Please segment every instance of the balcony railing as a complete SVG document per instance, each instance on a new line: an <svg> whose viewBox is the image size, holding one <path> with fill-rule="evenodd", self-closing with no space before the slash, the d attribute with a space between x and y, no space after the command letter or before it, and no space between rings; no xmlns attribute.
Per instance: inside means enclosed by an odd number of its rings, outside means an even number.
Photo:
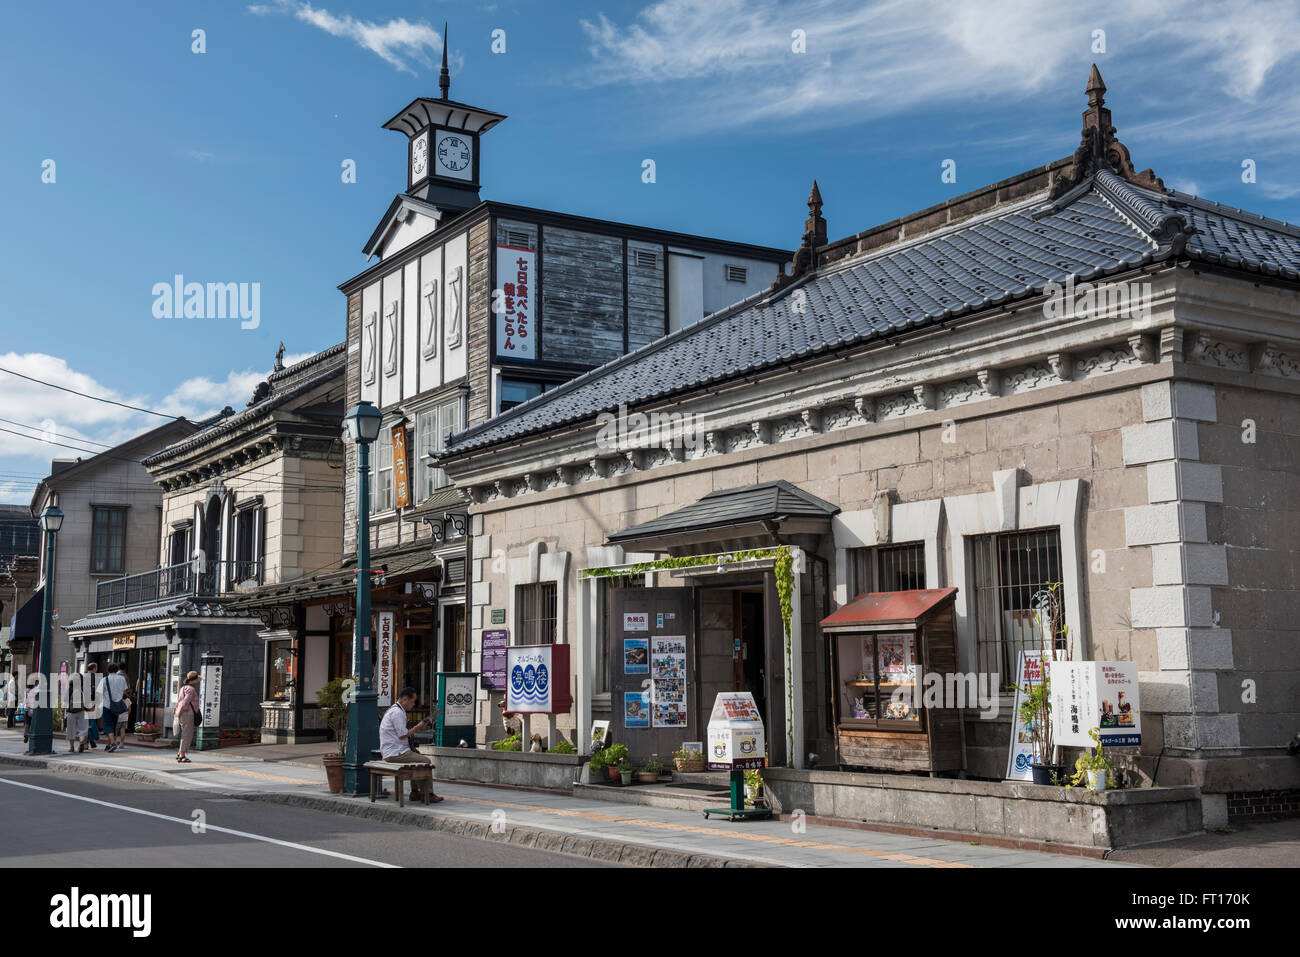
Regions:
<svg viewBox="0 0 1300 957"><path fill-rule="evenodd" d="M261 560L240 560L236 561L189 561L98 583L96 587L96 612L156 603L170 598L191 597L215 597L233 592L236 585L249 581L261 582Z"/></svg>

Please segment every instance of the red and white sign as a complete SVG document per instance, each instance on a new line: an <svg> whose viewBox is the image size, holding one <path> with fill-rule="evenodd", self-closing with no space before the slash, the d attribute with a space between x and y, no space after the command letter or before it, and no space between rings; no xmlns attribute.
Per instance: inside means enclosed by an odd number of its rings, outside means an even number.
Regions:
<svg viewBox="0 0 1300 957"><path fill-rule="evenodd" d="M389 611L377 614L378 628L376 687L379 707L392 705L394 698L393 682L394 678L393 646L395 615Z"/></svg>
<svg viewBox="0 0 1300 957"><path fill-rule="evenodd" d="M649 628L649 612L636 612L634 613L624 613L623 618L623 630L626 632L648 632Z"/></svg>
<svg viewBox="0 0 1300 957"><path fill-rule="evenodd" d="M493 307L496 317L496 358L536 360L537 324L535 318L534 302L535 254L532 250L498 244L496 264L497 289Z"/></svg>

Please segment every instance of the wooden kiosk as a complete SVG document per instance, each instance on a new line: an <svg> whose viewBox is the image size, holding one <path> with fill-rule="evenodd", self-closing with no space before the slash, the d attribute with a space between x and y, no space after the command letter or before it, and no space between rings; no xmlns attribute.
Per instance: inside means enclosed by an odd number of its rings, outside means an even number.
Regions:
<svg viewBox="0 0 1300 957"><path fill-rule="evenodd" d="M954 609L956 587L862 594L821 622L830 654L837 757L840 767L871 768L899 771L961 771L964 767L963 711L940 693L944 707L925 708L924 675L935 674L942 680L958 671Z"/></svg>

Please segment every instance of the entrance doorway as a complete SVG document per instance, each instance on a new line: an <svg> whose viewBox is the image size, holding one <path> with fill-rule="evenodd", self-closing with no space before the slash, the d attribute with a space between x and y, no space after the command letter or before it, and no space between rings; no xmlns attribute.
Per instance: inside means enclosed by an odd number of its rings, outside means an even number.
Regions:
<svg viewBox="0 0 1300 957"><path fill-rule="evenodd" d="M766 634L764 626L764 602L761 587L748 590L733 592L733 647L738 653L734 665L735 691L752 693L761 714L766 715Z"/></svg>

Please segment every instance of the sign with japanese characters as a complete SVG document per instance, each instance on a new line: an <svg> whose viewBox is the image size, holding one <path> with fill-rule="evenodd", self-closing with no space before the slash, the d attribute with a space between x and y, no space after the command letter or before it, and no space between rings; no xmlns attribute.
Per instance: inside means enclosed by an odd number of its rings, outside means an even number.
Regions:
<svg viewBox="0 0 1300 957"><path fill-rule="evenodd" d="M1050 664L1053 731L1055 744L1070 747L1092 747L1094 743L1089 732L1096 728L1102 747L1141 745L1141 733L1137 665L1132 662L1055 661Z"/></svg>
<svg viewBox="0 0 1300 957"><path fill-rule="evenodd" d="M561 644L551 645L518 645L507 648L507 671L506 710L510 712L551 714L568 713L571 708L569 645Z"/></svg>
<svg viewBox="0 0 1300 957"><path fill-rule="evenodd" d="M394 678L393 645L395 617L392 612L381 612L377 616L378 631L376 681L377 701L379 706L390 706L393 701L393 684Z"/></svg>
<svg viewBox="0 0 1300 957"><path fill-rule="evenodd" d="M744 692L718 693L708 724L707 761L710 769L717 770L764 768L766 747L763 721L752 694Z"/></svg>
<svg viewBox="0 0 1300 957"><path fill-rule="evenodd" d="M223 657L205 655L202 660L200 673L201 677L199 693L202 709L201 726L210 727L219 727L221 706L223 665Z"/></svg>
<svg viewBox="0 0 1300 957"><path fill-rule="evenodd" d="M509 631L505 629L491 629L482 631L482 655L481 672L489 688L493 690L505 690L507 686L507 672L506 661L509 642Z"/></svg>
<svg viewBox="0 0 1300 957"><path fill-rule="evenodd" d="M496 355L498 359L536 360L537 325L534 306L536 296L535 285L535 253L530 250L499 244L496 249L496 267L497 287L493 306L496 328Z"/></svg>
<svg viewBox="0 0 1300 957"><path fill-rule="evenodd" d="M404 425L398 425L392 429L391 436L395 498L395 505L399 508L404 508L410 506L410 493L407 463L406 436L406 429Z"/></svg>
<svg viewBox="0 0 1300 957"><path fill-rule="evenodd" d="M1042 682L1044 654L1039 651L1021 651L1018 671L1016 676L1014 700L1012 712L1012 730L1007 772L1005 776L1007 780L1032 781L1033 748L1033 727L1021 719L1020 708L1026 692Z"/></svg>

